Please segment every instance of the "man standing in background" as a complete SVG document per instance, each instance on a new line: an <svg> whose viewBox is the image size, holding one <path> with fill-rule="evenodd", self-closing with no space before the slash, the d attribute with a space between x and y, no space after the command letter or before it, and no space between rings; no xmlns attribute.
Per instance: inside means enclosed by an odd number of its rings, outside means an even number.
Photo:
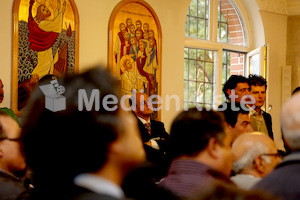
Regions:
<svg viewBox="0 0 300 200"><path fill-rule="evenodd" d="M251 75L250 73L249 78L249 83L250 95L252 95L255 99L254 110L250 109L250 113L251 125L255 132L256 131L262 132L268 135L273 139L274 139L273 135L272 126L272 120L271 115L262 110L263 105L264 106L266 98L266 94L267 84L266 80L261 76L255 75Z"/></svg>

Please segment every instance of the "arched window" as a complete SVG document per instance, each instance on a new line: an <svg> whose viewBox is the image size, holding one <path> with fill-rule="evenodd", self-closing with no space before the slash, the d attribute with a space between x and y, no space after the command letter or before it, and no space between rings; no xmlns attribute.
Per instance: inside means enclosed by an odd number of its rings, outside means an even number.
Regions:
<svg viewBox="0 0 300 200"><path fill-rule="evenodd" d="M184 67L184 105L185 109L191 106L203 106L208 107L217 106L221 101L226 100L222 94L222 86L231 74L244 75L246 53L250 51L247 44L247 39L243 20L233 0L192 0L187 13L185 30Z"/></svg>

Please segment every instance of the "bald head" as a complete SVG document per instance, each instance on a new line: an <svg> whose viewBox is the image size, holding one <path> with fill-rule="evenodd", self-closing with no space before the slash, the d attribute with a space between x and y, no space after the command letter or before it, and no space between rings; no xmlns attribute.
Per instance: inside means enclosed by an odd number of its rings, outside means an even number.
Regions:
<svg viewBox="0 0 300 200"><path fill-rule="evenodd" d="M244 170L256 172L253 174L257 174L257 176L262 177L274 169L274 167L278 164L277 149L272 139L268 136L262 133L258 132L253 132L249 133L245 133L241 135L233 142L232 149L233 158L234 162L233 165L233 169L235 173L239 173ZM273 159L265 157L264 160L264 168L257 169L257 167L255 163L258 156L261 161L263 154L272 154L272 156L276 158ZM256 162L261 162L260 160Z"/></svg>
<svg viewBox="0 0 300 200"><path fill-rule="evenodd" d="M283 135L288 145L293 151L298 150L300 150L300 103L299 105L300 99L300 93L296 93L287 101L286 101L282 108L281 115L281 123L282 127Z"/></svg>
<svg viewBox="0 0 300 200"><path fill-rule="evenodd" d="M260 143L267 148L267 147L271 147L276 150L277 150L275 145L272 139L268 136L260 132L252 132L248 133L245 133L241 135L233 142L232 146L232 150L234 161L236 161L240 159L245 153L255 145L258 143Z"/></svg>

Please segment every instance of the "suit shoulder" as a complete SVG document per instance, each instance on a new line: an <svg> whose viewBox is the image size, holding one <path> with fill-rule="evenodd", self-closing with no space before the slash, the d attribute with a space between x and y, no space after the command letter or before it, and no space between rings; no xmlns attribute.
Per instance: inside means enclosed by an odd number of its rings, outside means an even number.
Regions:
<svg viewBox="0 0 300 200"><path fill-rule="evenodd" d="M271 115L268 113L264 111L263 112L263 116L270 118L271 118Z"/></svg>

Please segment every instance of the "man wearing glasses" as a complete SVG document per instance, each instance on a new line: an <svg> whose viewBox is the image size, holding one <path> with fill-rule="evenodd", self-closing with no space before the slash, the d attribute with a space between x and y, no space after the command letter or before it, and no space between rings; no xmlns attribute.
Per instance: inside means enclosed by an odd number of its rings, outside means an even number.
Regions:
<svg viewBox="0 0 300 200"><path fill-rule="evenodd" d="M281 160L274 142L270 137L260 132L254 132L250 133L245 133L241 135L234 141L232 147L233 161L233 170L236 175L231 177L231 180L239 187L243 189L249 190L259 181L264 177L270 173Z"/></svg>
<svg viewBox="0 0 300 200"><path fill-rule="evenodd" d="M0 111L0 199L16 199L19 194L26 190L24 186L24 182L20 178L25 176L26 169L26 165L25 160L20 142L20 134L21 130L17 122L12 118L5 113Z"/></svg>
<svg viewBox="0 0 300 200"><path fill-rule="evenodd" d="M254 188L262 190L275 195L283 199L300 199L300 150L300 113L300 93L295 93L290 99L286 101L282 107L281 114L281 125L282 129L283 137L287 145L291 151L291 153L285 157L284 156L283 162L278 165L274 171L257 184Z"/></svg>

